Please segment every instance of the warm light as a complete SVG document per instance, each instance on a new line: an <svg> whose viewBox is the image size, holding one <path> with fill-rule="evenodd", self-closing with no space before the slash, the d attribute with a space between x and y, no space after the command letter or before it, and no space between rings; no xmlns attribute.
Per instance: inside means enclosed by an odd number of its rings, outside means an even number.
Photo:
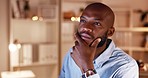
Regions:
<svg viewBox="0 0 148 78"><path fill-rule="evenodd" d="M71 17L71 21L75 21L75 17Z"/></svg>
<svg viewBox="0 0 148 78"><path fill-rule="evenodd" d="M21 44L16 44L18 50L19 49L21 48Z"/></svg>
<svg viewBox="0 0 148 78"><path fill-rule="evenodd" d="M71 21L78 21L79 22L80 21L80 17L71 17Z"/></svg>
<svg viewBox="0 0 148 78"><path fill-rule="evenodd" d="M9 44L9 48L10 52L15 52L19 49L21 48L21 44Z"/></svg>
<svg viewBox="0 0 148 78"><path fill-rule="evenodd" d="M77 17L77 21L80 22L80 17Z"/></svg>
<svg viewBox="0 0 148 78"><path fill-rule="evenodd" d="M41 17L38 18L40 19L38 20L43 21L43 18Z"/></svg>
<svg viewBox="0 0 148 78"><path fill-rule="evenodd" d="M33 16L32 19L33 21L37 21L39 19L38 16Z"/></svg>
<svg viewBox="0 0 148 78"><path fill-rule="evenodd" d="M17 50L17 46L14 44L9 44L9 48L10 52L16 52Z"/></svg>

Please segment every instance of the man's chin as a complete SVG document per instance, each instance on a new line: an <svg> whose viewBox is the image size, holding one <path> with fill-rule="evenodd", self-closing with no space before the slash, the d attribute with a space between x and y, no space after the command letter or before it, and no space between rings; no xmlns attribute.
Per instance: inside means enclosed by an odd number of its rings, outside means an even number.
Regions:
<svg viewBox="0 0 148 78"><path fill-rule="evenodd" d="M88 38L82 37L83 40L88 44L90 44L92 40Z"/></svg>
<svg viewBox="0 0 148 78"><path fill-rule="evenodd" d="M84 39L83 40L89 45L90 45L92 40Z"/></svg>

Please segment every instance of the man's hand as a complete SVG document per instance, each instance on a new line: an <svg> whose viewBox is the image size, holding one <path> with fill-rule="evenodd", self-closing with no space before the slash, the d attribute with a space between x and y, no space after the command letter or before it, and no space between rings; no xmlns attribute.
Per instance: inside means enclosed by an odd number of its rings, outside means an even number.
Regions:
<svg viewBox="0 0 148 78"><path fill-rule="evenodd" d="M73 48L73 51L71 55L74 60L76 63L80 68L82 72L84 72L88 69L94 69L93 62L97 47L97 46L101 40L102 39L98 38L94 40L93 40L91 44L87 44L80 36L77 32L75 35L76 38L75 45Z"/></svg>

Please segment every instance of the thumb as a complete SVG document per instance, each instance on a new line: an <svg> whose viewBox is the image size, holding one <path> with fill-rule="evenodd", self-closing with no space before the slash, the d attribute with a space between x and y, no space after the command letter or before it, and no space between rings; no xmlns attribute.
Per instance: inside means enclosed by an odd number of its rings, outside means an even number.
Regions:
<svg viewBox="0 0 148 78"><path fill-rule="evenodd" d="M96 48L101 40L101 38L97 38L93 41L92 42L90 45L90 47L95 47Z"/></svg>

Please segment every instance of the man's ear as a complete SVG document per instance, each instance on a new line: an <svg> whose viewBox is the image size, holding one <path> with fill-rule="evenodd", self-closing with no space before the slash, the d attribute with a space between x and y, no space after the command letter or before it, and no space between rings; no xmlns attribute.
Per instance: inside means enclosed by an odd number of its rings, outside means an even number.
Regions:
<svg viewBox="0 0 148 78"><path fill-rule="evenodd" d="M109 36L107 37L110 37L114 34L115 28L113 27L112 26L109 30L107 35Z"/></svg>

